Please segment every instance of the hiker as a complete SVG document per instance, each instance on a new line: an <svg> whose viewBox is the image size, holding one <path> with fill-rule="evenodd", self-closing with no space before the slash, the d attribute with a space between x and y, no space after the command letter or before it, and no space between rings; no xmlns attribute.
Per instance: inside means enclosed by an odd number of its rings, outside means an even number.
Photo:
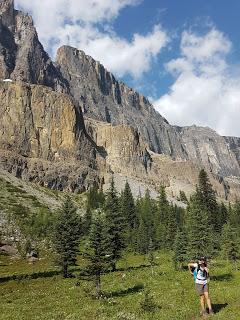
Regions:
<svg viewBox="0 0 240 320"><path fill-rule="evenodd" d="M209 274L209 270L207 267L206 257L202 257L198 259L198 263L190 263L188 264L188 268L190 272L194 277L195 284L196 286L196 290L200 298L201 311L201 315L206 316L207 314L206 308L205 306L205 302L207 303L209 311L209 314L214 314L213 310L212 309L211 300L209 294L209 288L208 284Z"/></svg>

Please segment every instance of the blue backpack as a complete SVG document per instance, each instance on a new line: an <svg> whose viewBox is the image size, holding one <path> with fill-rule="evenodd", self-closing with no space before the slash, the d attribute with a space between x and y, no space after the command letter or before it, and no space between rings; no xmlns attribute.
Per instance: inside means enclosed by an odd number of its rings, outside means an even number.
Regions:
<svg viewBox="0 0 240 320"><path fill-rule="evenodd" d="M198 265L194 270L193 274L194 280L194 282L196 282L198 271L200 270L200 266ZM207 274L205 270L204 273L203 273L206 278L209 276Z"/></svg>
<svg viewBox="0 0 240 320"><path fill-rule="evenodd" d="M199 270L197 266L194 270L193 275L194 279L194 283L196 281L197 277L198 270Z"/></svg>

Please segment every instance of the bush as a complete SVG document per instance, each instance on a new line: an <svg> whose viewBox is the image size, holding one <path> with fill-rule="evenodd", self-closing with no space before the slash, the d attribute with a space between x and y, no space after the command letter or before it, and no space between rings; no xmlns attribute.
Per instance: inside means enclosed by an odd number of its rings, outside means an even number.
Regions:
<svg viewBox="0 0 240 320"><path fill-rule="evenodd" d="M154 300L154 298L149 289L145 289L144 291L144 295L143 299L140 303L140 308L146 312L154 312L158 307Z"/></svg>

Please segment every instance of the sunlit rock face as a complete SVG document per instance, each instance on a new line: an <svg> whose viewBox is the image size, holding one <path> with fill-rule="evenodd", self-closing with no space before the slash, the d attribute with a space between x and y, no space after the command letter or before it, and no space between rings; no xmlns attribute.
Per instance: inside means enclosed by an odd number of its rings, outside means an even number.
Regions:
<svg viewBox="0 0 240 320"><path fill-rule="evenodd" d="M174 158L186 158L187 156L182 144L179 136L175 129L157 112L146 98L127 86L123 83L117 81L113 75L104 68L101 64L85 54L84 52L68 46L63 46L58 50L56 63L69 84L69 89L73 97L82 106L83 112L87 117L117 125L128 125L134 127L149 146L150 149L155 152L169 155Z"/></svg>
<svg viewBox="0 0 240 320"><path fill-rule="evenodd" d="M81 112L74 104L71 97L67 95L55 92L49 88L42 86L36 85L9 83L0 83L0 99L1 103L0 110L0 140L1 164L3 168L13 173L17 176L38 182L51 187L55 184L55 187L62 189L70 188L71 190L80 189L84 187L89 187L90 183L94 183L94 179L98 182L96 167L96 155L95 148L86 136L85 131L84 123Z"/></svg>
<svg viewBox="0 0 240 320"><path fill-rule="evenodd" d="M223 177L230 176L240 176L240 170L239 163L234 152L234 141L232 148L230 145L231 137L228 143L227 138L223 137L218 134L213 130L207 127L202 127L192 126L190 127L177 128L180 134L186 149L189 159L194 162L200 164L207 169L215 174Z"/></svg>

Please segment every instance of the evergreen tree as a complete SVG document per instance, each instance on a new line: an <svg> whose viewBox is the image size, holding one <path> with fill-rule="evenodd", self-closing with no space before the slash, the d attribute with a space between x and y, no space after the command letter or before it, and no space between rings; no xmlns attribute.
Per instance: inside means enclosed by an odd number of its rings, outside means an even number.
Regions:
<svg viewBox="0 0 240 320"><path fill-rule="evenodd" d="M222 201L219 207L219 212L217 221L218 227L217 229L221 231L224 224L227 223L228 219L228 210L224 203Z"/></svg>
<svg viewBox="0 0 240 320"><path fill-rule="evenodd" d="M87 209L97 209L103 207L104 201L105 201L105 197L103 191L98 189L97 186L95 186L91 188L90 189L87 193Z"/></svg>
<svg viewBox="0 0 240 320"><path fill-rule="evenodd" d="M86 267L89 274L94 276L95 283L96 289L96 295L98 299L101 295L101 274L106 271L109 267L110 256L109 251L110 253L109 247L108 236L106 226L106 222L104 218L101 213L98 213L96 217L94 217L92 223L90 231L89 240L85 254L86 257L90 264Z"/></svg>
<svg viewBox="0 0 240 320"><path fill-rule="evenodd" d="M157 203L158 205L158 213L159 221L161 222L165 222L166 220L167 214L168 216L169 203L167 199L166 191L164 186L161 186L160 189Z"/></svg>
<svg viewBox="0 0 240 320"><path fill-rule="evenodd" d="M177 232L174 244L174 248L173 249L174 251L173 260L175 268L178 269L178 268L182 269L183 264L187 259L188 258L187 251L188 244L187 237L186 233L184 229L178 229Z"/></svg>
<svg viewBox="0 0 240 320"><path fill-rule="evenodd" d="M188 244L188 255L189 259L195 259L200 256L211 256L213 253L213 235L211 225L209 224L209 220L207 212L203 210L199 202L197 195L195 194L192 198L188 208L186 217L186 221Z"/></svg>
<svg viewBox="0 0 240 320"><path fill-rule="evenodd" d="M240 202L238 201L236 201L233 206L230 207L229 212L229 221L232 227L238 228L239 232L240 230Z"/></svg>
<svg viewBox="0 0 240 320"><path fill-rule="evenodd" d="M64 203L60 212L59 217L56 223L53 238L53 244L58 257L57 261L62 270L63 276L66 278L68 275L68 270L69 266L76 264L77 258L80 235L80 231L79 218L76 212L76 208L69 197L67 197Z"/></svg>
<svg viewBox="0 0 240 320"><path fill-rule="evenodd" d="M138 224L136 210L134 199L128 182L126 182L125 187L121 195L120 201L121 207L122 216L124 217L126 224L126 232L127 244L131 247L129 248L134 248L135 243L135 239L136 229Z"/></svg>
<svg viewBox="0 0 240 320"><path fill-rule="evenodd" d="M94 187L90 188L90 189L87 193L87 200L86 209L86 213L83 218L83 225L82 227L84 236L85 234L86 236L89 232L92 220L92 217L94 210L98 209L103 207L105 199L105 197L103 191L98 189L95 185Z"/></svg>
<svg viewBox="0 0 240 320"><path fill-rule="evenodd" d="M168 241L166 242L167 237L169 240L169 234L167 225L169 224L171 216L169 203L167 199L166 191L164 186L160 187L159 195L157 201L157 210L155 219L156 239L157 244L157 248L165 248L169 247L169 243Z"/></svg>
<svg viewBox="0 0 240 320"><path fill-rule="evenodd" d="M111 250L111 261L112 271L116 271L116 265L117 261L121 258L123 250L126 246L125 241L125 229L126 223L121 211L121 209L119 205L119 201L115 187L113 178L110 187L107 192L105 204L106 219L109 241L109 246Z"/></svg>
<svg viewBox="0 0 240 320"><path fill-rule="evenodd" d="M153 242L151 238L150 237L149 243L147 257L149 264L150 262L151 268L151 272L153 276L153 267L155 263L154 250Z"/></svg>
<svg viewBox="0 0 240 320"><path fill-rule="evenodd" d="M239 247L239 239L236 232L236 229L232 227L230 223L229 222L224 225L222 233L221 242L222 243L221 250L222 256L228 260L229 261L236 263L236 262L239 258L240 254Z"/></svg>
<svg viewBox="0 0 240 320"><path fill-rule="evenodd" d="M177 229L177 225L176 212L175 208L172 204L168 209L167 214L165 225L166 230L165 231L165 247L168 249L173 249L174 242Z"/></svg>
<svg viewBox="0 0 240 320"><path fill-rule="evenodd" d="M146 254L148 250L150 239L152 239L153 245L155 249L156 243L156 234L155 225L156 207L154 202L151 198L150 195L149 190L146 190L145 196L141 199L139 209L139 225L138 236L139 252Z"/></svg>
<svg viewBox="0 0 240 320"><path fill-rule="evenodd" d="M208 215L209 219L209 223L213 226L213 230L217 232L221 231L220 229L219 231L218 218L219 209L218 204L216 198L216 194L212 187L207 174L205 170L203 169L202 169L199 174L199 180L197 190L197 195L199 203L199 204L204 212L205 211Z"/></svg>
<svg viewBox="0 0 240 320"><path fill-rule="evenodd" d="M137 251L142 254L146 254L148 249L148 232L146 224L142 216L140 214L138 230L137 235Z"/></svg>

